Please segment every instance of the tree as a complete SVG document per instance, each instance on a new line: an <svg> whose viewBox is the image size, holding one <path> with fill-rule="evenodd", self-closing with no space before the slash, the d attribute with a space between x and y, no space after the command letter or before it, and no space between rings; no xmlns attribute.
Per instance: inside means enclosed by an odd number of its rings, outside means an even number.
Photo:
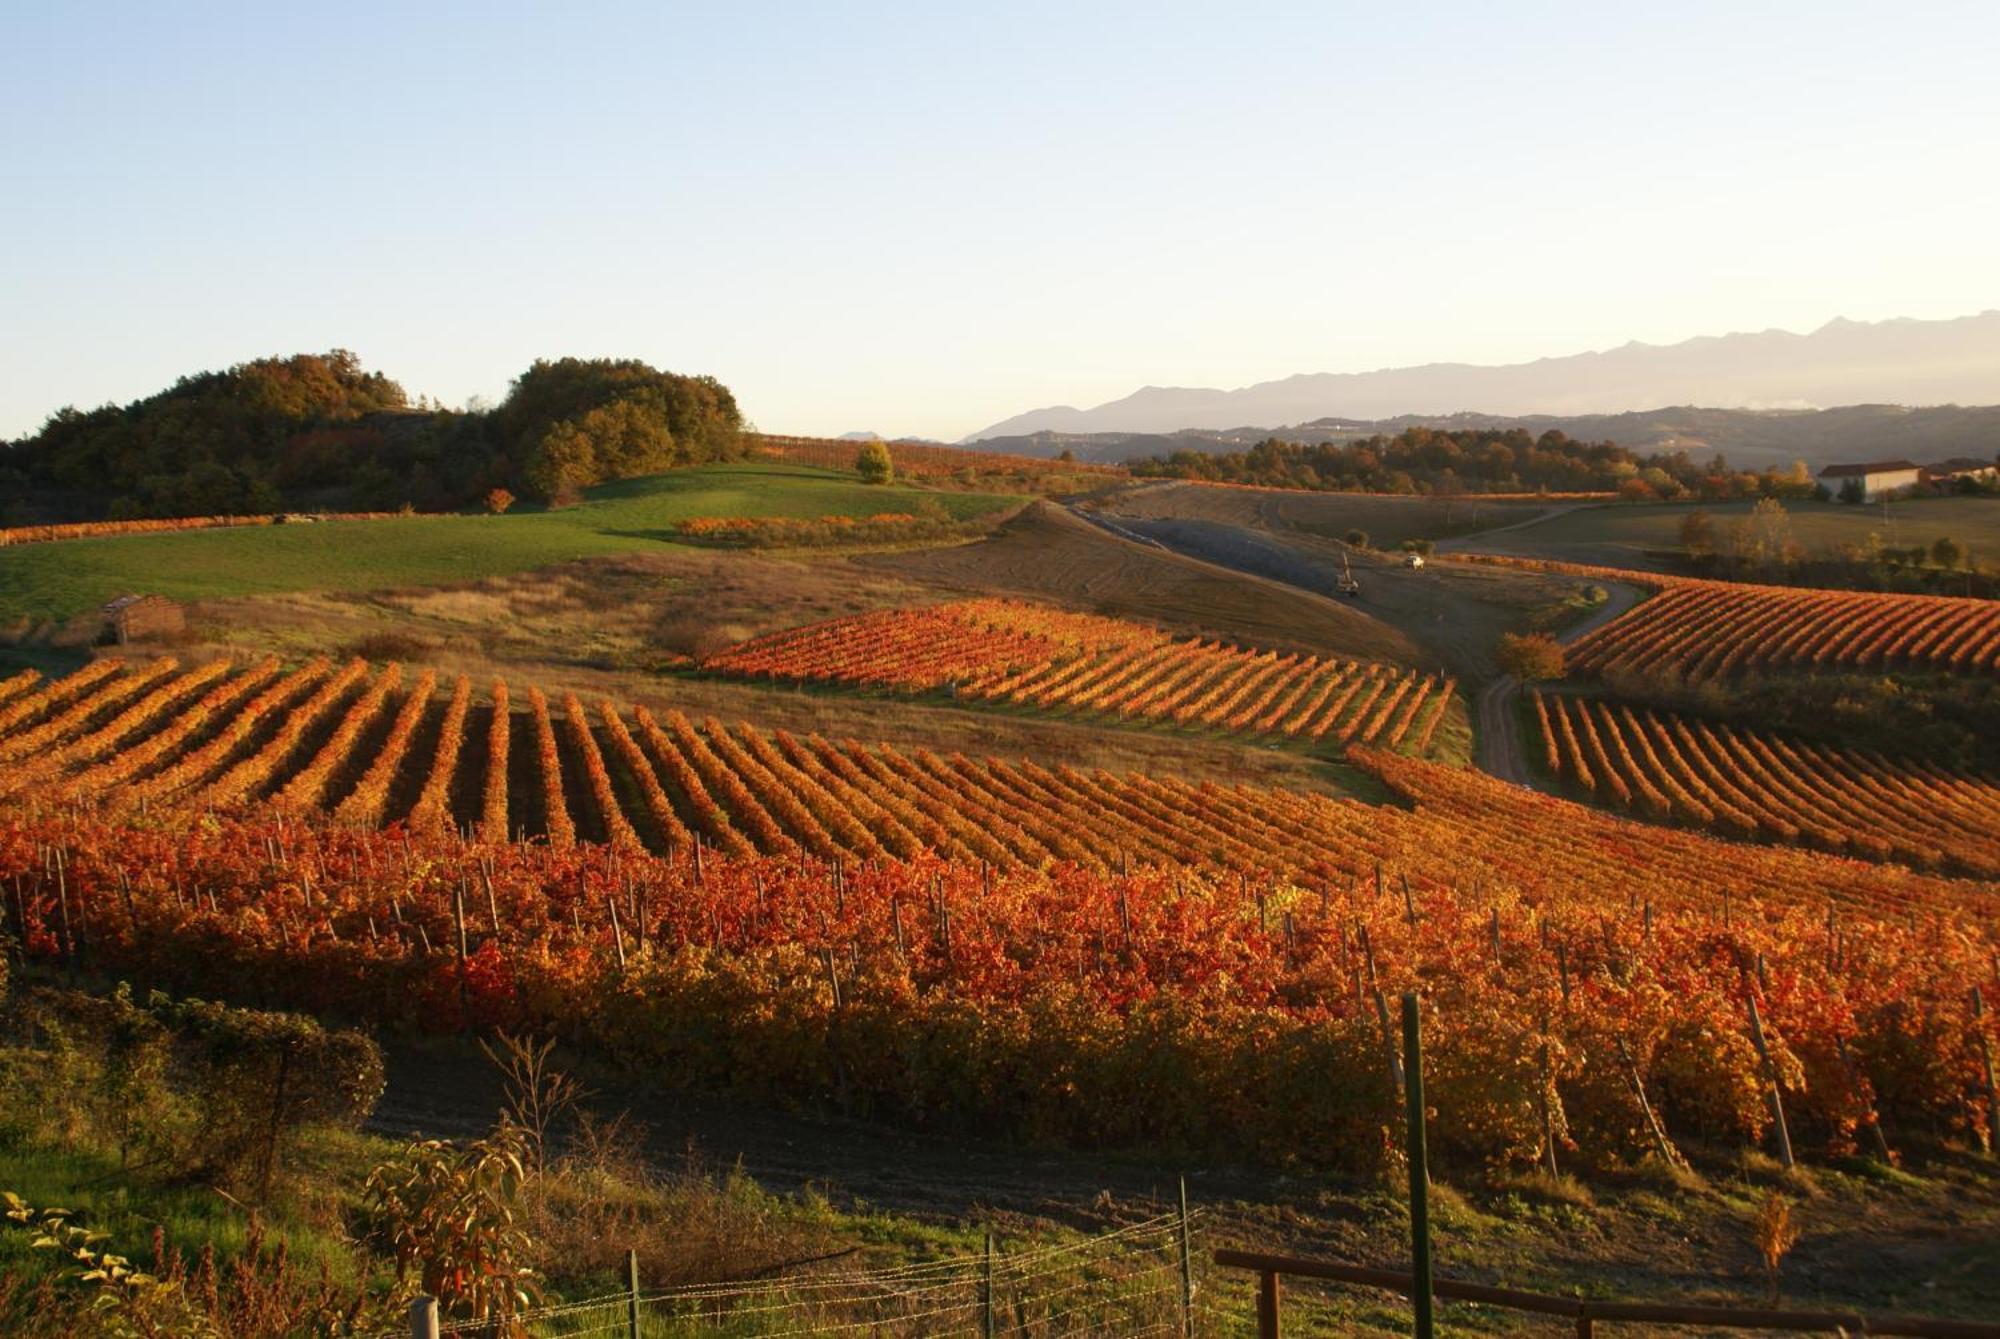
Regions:
<svg viewBox="0 0 2000 1339"><path fill-rule="evenodd" d="M1560 643L1546 633L1510 634L1501 635L1497 652L1497 660L1503 672L1525 682L1546 682L1560 680L1566 672L1564 651Z"/></svg>
<svg viewBox="0 0 2000 1339"><path fill-rule="evenodd" d="M1680 525L1680 539L1682 547L1689 556L1697 558L1711 556L1715 550L1715 528L1712 516L1705 510L1698 509L1685 514Z"/></svg>
<svg viewBox="0 0 2000 1339"><path fill-rule="evenodd" d="M1841 503L1856 505L1863 503L1866 499L1865 481L1858 477L1850 477L1843 480L1838 489L1837 498Z"/></svg>
<svg viewBox="0 0 2000 1339"><path fill-rule="evenodd" d="M516 500L515 495L504 487L494 487L484 497L483 504L488 514L499 515L507 512Z"/></svg>
<svg viewBox="0 0 2000 1339"><path fill-rule="evenodd" d="M1965 556L1964 547L1957 541L1948 536L1941 536L1933 542L1930 551L1931 560L1936 566L1949 570L1955 570L1963 564Z"/></svg>
<svg viewBox="0 0 2000 1339"><path fill-rule="evenodd" d="M864 443L858 451L855 466L865 482L873 484L885 484L891 481L894 475L893 459L886 445L879 440Z"/></svg>

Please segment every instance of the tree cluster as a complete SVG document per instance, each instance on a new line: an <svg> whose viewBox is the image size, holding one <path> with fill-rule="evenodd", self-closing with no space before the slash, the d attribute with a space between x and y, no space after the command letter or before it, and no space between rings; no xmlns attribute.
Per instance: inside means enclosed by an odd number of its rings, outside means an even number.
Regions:
<svg viewBox="0 0 2000 1339"><path fill-rule="evenodd" d="M1305 444L1269 438L1246 451L1212 454L1188 449L1131 463L1132 474L1317 490L1448 496L1457 493L1534 492L1613 492L1632 501L1771 496L1811 495L1815 486L1801 464L1760 472L1734 471L1721 456L1697 465L1684 451L1641 456L1610 441L1581 442L1554 428L1536 436L1521 428L1434 429L1417 425L1391 437L1378 435L1352 441Z"/></svg>
<svg viewBox="0 0 2000 1339"><path fill-rule="evenodd" d="M445 510L482 504L498 491L554 502L594 484L740 453L742 417L729 390L710 378L665 373L636 360L539 360L518 378L498 409L449 410L411 399L401 385L343 350L253 361L183 378L167 390L123 406L59 410L31 437L0 445L0 524L256 513L296 510Z"/></svg>

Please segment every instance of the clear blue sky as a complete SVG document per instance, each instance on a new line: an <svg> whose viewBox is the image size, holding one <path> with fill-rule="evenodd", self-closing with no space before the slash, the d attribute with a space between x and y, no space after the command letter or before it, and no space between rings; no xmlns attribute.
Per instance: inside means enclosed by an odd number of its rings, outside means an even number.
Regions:
<svg viewBox="0 0 2000 1339"><path fill-rule="evenodd" d="M191 371L265 354L342 347L446 403L499 395L534 356L617 354L722 377L766 430L958 435L1034 405L1099 403L1148 383L1232 386L1289 374L1442 360L1511 361L1625 342L1889 316L1944 317L2000 306L2000 7L1993 4L1610 5L756 5L118 5L0 0L0 435L30 431L58 404L131 400Z"/></svg>

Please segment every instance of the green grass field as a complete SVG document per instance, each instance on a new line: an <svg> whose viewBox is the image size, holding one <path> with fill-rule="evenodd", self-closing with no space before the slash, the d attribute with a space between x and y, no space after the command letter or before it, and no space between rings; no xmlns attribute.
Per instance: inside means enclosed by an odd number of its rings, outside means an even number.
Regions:
<svg viewBox="0 0 2000 1339"><path fill-rule="evenodd" d="M1678 549L1681 520L1692 510L1705 510L1714 518L1720 535L1731 521L1748 516L1755 504L1746 501L1713 504L1613 505L1588 507L1563 513L1542 522L1489 536L1471 535L1466 545L1469 549L1660 571L1666 564L1647 556L1646 550ZM1984 567L2000 563L2000 498L1950 496L1890 502L1886 514L1881 504L1862 506L1806 501L1785 502L1795 539L1813 556L1833 553L1842 542L1865 543L1869 534L1879 534L1885 546L1908 547L1949 536L1969 548L1972 559Z"/></svg>
<svg viewBox="0 0 2000 1339"><path fill-rule="evenodd" d="M434 585L504 575L580 558L626 553L672 543L672 526L696 516L735 516L807 518L914 510L925 503L943 508L954 519L968 519L1004 509L1023 500L1012 496L861 484L853 474L777 464L734 464L688 469L591 489L584 504L558 511L524 511L503 516L437 516L155 534L31 545L0 550L0 625L24 619L66 619L131 590L184 599Z"/></svg>

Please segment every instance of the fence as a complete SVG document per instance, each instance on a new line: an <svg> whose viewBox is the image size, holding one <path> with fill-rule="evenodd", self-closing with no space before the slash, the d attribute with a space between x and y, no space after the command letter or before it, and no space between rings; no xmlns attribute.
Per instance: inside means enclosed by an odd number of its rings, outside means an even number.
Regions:
<svg viewBox="0 0 2000 1339"><path fill-rule="evenodd" d="M635 1258L628 1258L628 1287L617 1292L536 1310L520 1317L517 1332L541 1339L593 1336L657 1339L848 1334L894 1339L941 1335L992 1336L1191 1336L1194 1325L1194 1235L1201 1216L1188 1212L1184 1192L1180 1208L1080 1241L1002 1251L990 1236L980 1254L879 1269L828 1271L792 1278L698 1284L646 1291ZM409 1335L419 1339L495 1335L490 1323L443 1318L436 1302L423 1296L412 1304Z"/></svg>
<svg viewBox="0 0 2000 1339"><path fill-rule="evenodd" d="M1416 1339L1433 1339L1435 1298L1443 1297L1573 1320L1578 1339L1593 1339L1598 1321L1727 1329L1914 1336L1924 1339L2000 1339L2000 1324L1894 1316L1871 1316L1839 1311L1786 1311L1684 1304L1583 1300L1435 1277L1432 1267L1422 1043L1419 999L1413 992L1402 996L1402 1063L1411 1219L1412 1270L1405 1272L1223 1249L1213 1255L1217 1266L1257 1272L1256 1315L1258 1339L1281 1339L1280 1278L1286 1275L1392 1289L1411 1298Z"/></svg>
<svg viewBox="0 0 2000 1339"><path fill-rule="evenodd" d="M1437 1278L1432 1281L1432 1292L1439 1297L1573 1320L1578 1339L1591 1339L1599 1322L1701 1327L1710 1330L1775 1330L1853 1335L1917 1336L1926 1339L2000 1339L2000 1324L1895 1316L1872 1316L1840 1311L1771 1310L1684 1304L1585 1300ZM1383 1288L1410 1296L1414 1294L1414 1275L1405 1272L1223 1249L1213 1253L1216 1265L1255 1271L1258 1275L1257 1333L1260 1339L1278 1339L1281 1333L1279 1307L1281 1275Z"/></svg>

